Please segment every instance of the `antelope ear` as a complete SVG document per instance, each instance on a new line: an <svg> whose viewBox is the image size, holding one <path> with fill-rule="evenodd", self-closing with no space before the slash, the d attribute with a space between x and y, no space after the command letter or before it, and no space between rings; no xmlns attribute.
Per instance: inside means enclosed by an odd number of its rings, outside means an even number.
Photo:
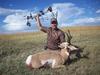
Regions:
<svg viewBox="0 0 100 75"><path fill-rule="evenodd" d="M60 47L62 49L65 47L61 45L57 46Z"/></svg>
<svg viewBox="0 0 100 75"><path fill-rule="evenodd" d="M79 49L74 46L71 45L67 47L72 51L75 50Z"/></svg>
<svg viewBox="0 0 100 75"><path fill-rule="evenodd" d="M66 48L67 47L69 43L68 42L64 42L60 44L59 47L62 48Z"/></svg>

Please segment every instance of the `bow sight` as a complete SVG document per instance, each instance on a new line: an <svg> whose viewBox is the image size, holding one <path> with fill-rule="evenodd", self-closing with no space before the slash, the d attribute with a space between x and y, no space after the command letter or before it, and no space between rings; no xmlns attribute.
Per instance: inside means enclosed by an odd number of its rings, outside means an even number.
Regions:
<svg viewBox="0 0 100 75"><path fill-rule="evenodd" d="M48 7L45 11L40 11L37 13L40 17L41 16L48 12L52 12L52 15L54 15L52 11L52 7ZM30 18L31 20L37 16L35 15L36 16L32 16L31 12L29 16L26 16L27 18L26 17L27 21L27 26L31 26L31 23L29 22Z"/></svg>

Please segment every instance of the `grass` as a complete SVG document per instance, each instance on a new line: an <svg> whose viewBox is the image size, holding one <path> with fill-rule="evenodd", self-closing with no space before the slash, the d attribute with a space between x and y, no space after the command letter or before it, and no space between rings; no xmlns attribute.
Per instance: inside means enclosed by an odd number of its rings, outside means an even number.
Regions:
<svg viewBox="0 0 100 75"><path fill-rule="evenodd" d="M46 34L41 32L26 33L14 34L4 35L0 35L0 75L100 75L100 27L98 26L94 26L96 27L71 27L63 28L63 32L64 31L66 32L69 28L73 36L72 43L81 47L85 47L82 54L87 54L88 58L85 58L77 59L74 57L73 56L72 61L69 65L67 63L65 68L56 69L46 68L32 70L28 69L25 65L25 61L28 55L39 52L44 50L43 48L46 43Z"/></svg>

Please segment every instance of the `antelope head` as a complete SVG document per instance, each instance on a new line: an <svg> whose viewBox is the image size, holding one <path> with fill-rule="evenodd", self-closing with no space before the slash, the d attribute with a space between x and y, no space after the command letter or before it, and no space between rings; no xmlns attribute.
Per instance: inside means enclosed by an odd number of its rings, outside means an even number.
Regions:
<svg viewBox="0 0 100 75"><path fill-rule="evenodd" d="M67 37L67 41L60 44L59 46L60 48L65 50L66 49L68 53L69 51L70 56L72 54L76 54L76 57L80 58L81 56L81 54L79 53L83 52L83 49L78 46L74 45L71 43L72 35L71 36L69 29L68 32L65 33Z"/></svg>
<svg viewBox="0 0 100 75"><path fill-rule="evenodd" d="M64 49L69 49L70 52L75 50L79 50L77 49L79 48L71 43L72 35L71 36L69 29L67 33L66 31L67 39L67 41L60 44L59 47L62 49L66 48Z"/></svg>
<svg viewBox="0 0 100 75"><path fill-rule="evenodd" d="M62 49L69 49L69 51L73 51L79 49L77 47L73 45L68 43L69 42L64 42L62 43L58 46Z"/></svg>

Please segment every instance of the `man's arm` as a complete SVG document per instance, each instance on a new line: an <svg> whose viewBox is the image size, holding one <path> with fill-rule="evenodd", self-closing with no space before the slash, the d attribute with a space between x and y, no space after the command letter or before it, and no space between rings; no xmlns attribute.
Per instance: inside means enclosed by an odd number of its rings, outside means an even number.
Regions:
<svg viewBox="0 0 100 75"><path fill-rule="evenodd" d="M41 23L39 16L38 14L35 18L37 25L40 30L44 32L48 32L47 31L48 28L43 26Z"/></svg>

